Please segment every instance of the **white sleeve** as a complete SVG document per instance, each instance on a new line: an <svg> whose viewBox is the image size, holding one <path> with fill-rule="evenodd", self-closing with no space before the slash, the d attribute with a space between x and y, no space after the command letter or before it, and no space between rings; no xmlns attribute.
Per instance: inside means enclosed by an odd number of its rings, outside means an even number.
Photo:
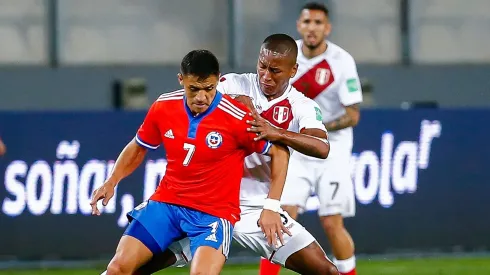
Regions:
<svg viewBox="0 0 490 275"><path fill-rule="evenodd" d="M356 65L354 60L352 56L348 56L345 60L343 69L342 74L339 92L339 98L341 103L345 106L349 106L354 104L361 103L363 99L362 95L362 91L358 74Z"/></svg>
<svg viewBox="0 0 490 275"><path fill-rule="evenodd" d="M308 129L318 129L322 130L326 132L327 131L323 122L322 114L321 110L316 102L310 99L305 99L299 104L300 108L297 109L296 114L297 119L298 117L299 130Z"/></svg>
<svg viewBox="0 0 490 275"><path fill-rule="evenodd" d="M217 90L222 93L230 96L233 98L239 95L242 95L249 96L250 92L249 89L245 89L242 87L243 85L241 80L240 79L242 76L238 74L234 73L231 73L221 76L217 87Z"/></svg>

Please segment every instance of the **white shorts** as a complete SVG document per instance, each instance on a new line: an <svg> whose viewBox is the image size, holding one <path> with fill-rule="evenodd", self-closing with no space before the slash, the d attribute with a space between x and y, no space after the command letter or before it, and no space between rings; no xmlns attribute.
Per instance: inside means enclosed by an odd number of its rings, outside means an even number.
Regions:
<svg viewBox="0 0 490 275"><path fill-rule="evenodd" d="M303 226L294 220L284 211L281 213L286 226L293 236L283 235L284 245L276 249L268 245L267 240L264 234L258 226L257 223L261 215L262 207L251 207L241 206L241 220L234 225L233 238L244 247L252 250L261 256L277 264L284 266L286 261L289 256L311 244L315 239ZM190 251L190 243L188 237L178 242L173 243L169 248L176 256L177 260L174 266L180 267L186 265L192 258Z"/></svg>
<svg viewBox="0 0 490 275"><path fill-rule="evenodd" d="M312 195L316 194L320 203L318 210L319 216L328 216L340 214L344 217L351 217L355 216L355 199L354 188L351 176L351 170L350 157L340 157L333 155L324 160L313 159L302 156L294 156L295 151L290 160L286 181L281 200L281 205L292 205L299 206L301 210L305 210L307 200Z"/></svg>

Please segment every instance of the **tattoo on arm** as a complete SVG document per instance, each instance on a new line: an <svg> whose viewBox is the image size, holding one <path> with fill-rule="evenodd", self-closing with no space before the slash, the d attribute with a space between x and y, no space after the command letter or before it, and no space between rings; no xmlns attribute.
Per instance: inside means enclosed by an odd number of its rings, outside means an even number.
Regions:
<svg viewBox="0 0 490 275"><path fill-rule="evenodd" d="M356 124L355 118L351 115L349 111L346 111L348 112L337 119L333 121L326 123L325 126L326 127L328 131L335 131L350 127ZM350 108L354 110L352 111L359 112L359 106L360 105L357 104L346 107L346 108Z"/></svg>

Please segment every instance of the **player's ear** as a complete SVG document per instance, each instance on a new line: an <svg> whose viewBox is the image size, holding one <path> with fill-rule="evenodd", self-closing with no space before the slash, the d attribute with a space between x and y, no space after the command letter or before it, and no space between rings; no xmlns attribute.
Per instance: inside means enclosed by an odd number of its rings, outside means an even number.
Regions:
<svg viewBox="0 0 490 275"><path fill-rule="evenodd" d="M183 75L181 73L178 73L177 77L178 75L178 80L180 85L183 86Z"/></svg>
<svg viewBox="0 0 490 275"><path fill-rule="evenodd" d="M296 75L298 68L298 67L299 66L297 62L293 67L291 71L291 74L290 78L292 78Z"/></svg>
<svg viewBox="0 0 490 275"><path fill-rule="evenodd" d="M326 25L324 33L325 37L328 37L330 35L332 27L330 22L328 18L327 17Z"/></svg>
<svg viewBox="0 0 490 275"><path fill-rule="evenodd" d="M301 27L300 29L301 20L300 22L301 16L299 19L298 18L296 22L297 32L301 34Z"/></svg>

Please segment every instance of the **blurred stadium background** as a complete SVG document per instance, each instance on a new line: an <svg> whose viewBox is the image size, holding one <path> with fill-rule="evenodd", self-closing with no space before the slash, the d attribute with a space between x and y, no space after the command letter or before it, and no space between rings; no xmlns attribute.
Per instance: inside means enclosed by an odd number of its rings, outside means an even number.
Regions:
<svg viewBox="0 0 490 275"><path fill-rule="evenodd" d="M254 72L259 45L272 32L285 32L297 38L295 23L300 8L306 0L0 0L0 138L7 144L7 154L0 158L0 274L97 274L111 256L125 225L124 213L148 197L166 168L161 150L150 155L148 161L118 188L116 197L100 217L91 217L88 201L93 188L101 184L121 148L134 134L149 103L161 93L178 88L176 76L181 58L194 48L207 48L219 57L224 72ZM345 221L356 242L360 275L381 274L490 274L490 199L490 183L487 172L490 159L490 0L330 0L325 2L331 10L333 33L330 39L350 52L357 61L365 97L359 125L356 129L352 169L357 201L357 217ZM257 274L257 257L235 245L229 266L222 274ZM313 196L301 220L328 249L315 212L316 202ZM164 274L185 274L188 270L171 270Z"/></svg>

